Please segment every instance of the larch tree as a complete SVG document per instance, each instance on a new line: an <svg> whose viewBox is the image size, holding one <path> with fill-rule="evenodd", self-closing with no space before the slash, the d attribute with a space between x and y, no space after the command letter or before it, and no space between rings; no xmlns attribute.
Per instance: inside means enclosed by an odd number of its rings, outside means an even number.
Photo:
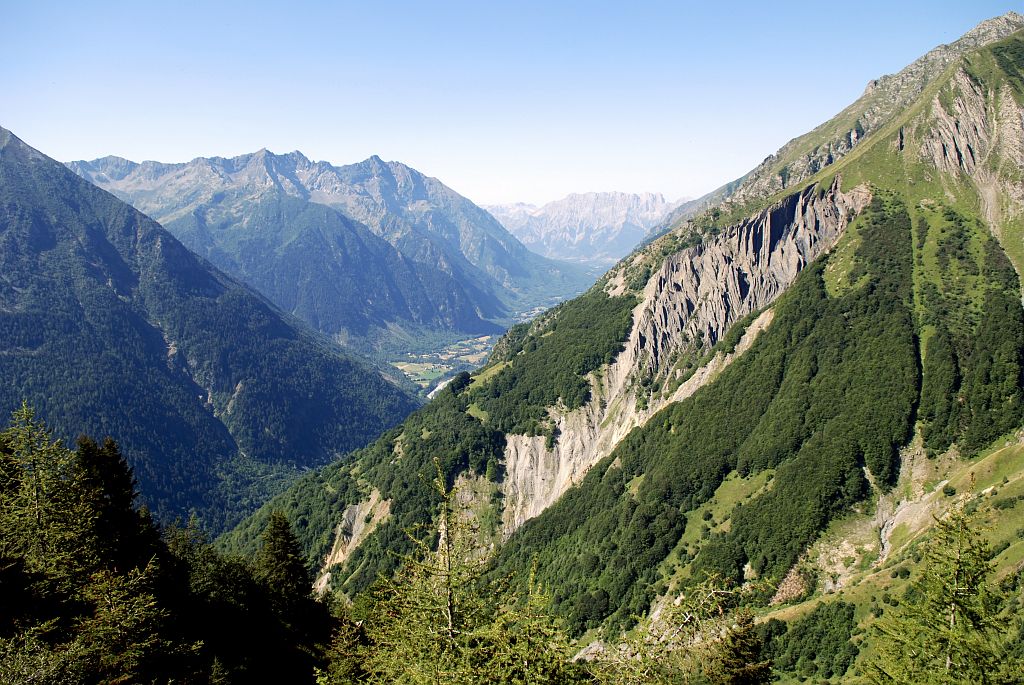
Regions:
<svg viewBox="0 0 1024 685"><path fill-rule="evenodd" d="M912 583L905 599L876 624L874 633L877 655L867 666L867 675L872 682L885 685L938 684L990 684L1018 682L1023 664L1006 657L1008 619L1000 613L1005 598L991 580L994 569L991 551L984 538L980 515L968 513L962 502L937 521L932 538L925 547L925 561L920 577Z"/></svg>
<svg viewBox="0 0 1024 685"><path fill-rule="evenodd" d="M486 626L490 610L478 588L488 563L475 541L475 530L456 509L454 491L446 486L439 467L433 486L439 497L436 535L410 536L415 544L415 552L403 558L403 565L393 579L385 579L378 585L376 610L366 626L369 643L365 664L371 683L473 683L479 664L474 663L476 635Z"/></svg>

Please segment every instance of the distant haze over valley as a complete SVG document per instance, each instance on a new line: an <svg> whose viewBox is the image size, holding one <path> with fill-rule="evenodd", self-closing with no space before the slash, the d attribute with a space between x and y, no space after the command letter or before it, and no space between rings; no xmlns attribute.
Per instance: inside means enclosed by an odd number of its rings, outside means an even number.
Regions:
<svg viewBox="0 0 1024 685"><path fill-rule="evenodd" d="M639 244L652 228L660 224L669 213L685 201L668 202L661 193L588 192L571 194L562 199L539 206L526 203L491 205L484 207L530 249L550 258L593 264L610 265L627 254Z"/></svg>

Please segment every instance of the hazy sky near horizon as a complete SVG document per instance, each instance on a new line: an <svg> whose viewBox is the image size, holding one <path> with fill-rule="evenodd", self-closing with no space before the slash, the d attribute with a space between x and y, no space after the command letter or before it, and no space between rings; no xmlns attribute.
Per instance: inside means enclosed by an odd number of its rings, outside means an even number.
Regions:
<svg viewBox="0 0 1024 685"><path fill-rule="evenodd" d="M116 155L135 160L186 161L198 156L235 156L265 147L278 154L298 149L312 159L347 165L375 154L413 166L481 204L520 201L542 203L575 192L611 190L663 192L670 199L698 196L746 172L790 139L822 123L858 97L870 79L898 70L938 44L951 42L984 19L1013 10L1024 14L1023 2L960 1L827 3L703 2L489 2L262 2L60 2L0 0L5 28L1 48L0 124L43 152L62 161Z"/></svg>

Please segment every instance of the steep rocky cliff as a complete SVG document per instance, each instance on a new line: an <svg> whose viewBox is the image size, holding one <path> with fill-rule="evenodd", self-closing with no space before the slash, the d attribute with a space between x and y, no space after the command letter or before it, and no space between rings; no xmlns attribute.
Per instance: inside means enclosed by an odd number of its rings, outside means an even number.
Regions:
<svg viewBox="0 0 1024 685"><path fill-rule="evenodd" d="M691 395L752 341L771 321L770 304L789 286L804 267L833 246L853 217L870 201L870 192L862 186L844 194L837 183L822 192L813 187L788 197L709 241L668 256L644 287L641 301L634 310L632 331L616 361L593 377L593 397L585 407L566 413L552 408L560 437L554 447L547 447L544 437L508 436L505 457L507 476L504 483L505 501L503 516L506 535L550 505L611 450L632 428L640 426L666 405ZM735 322L758 310L766 310L748 329L733 353L719 353L714 364L695 373L671 392L653 394L640 380L647 378L683 380L684 372L675 362L704 348L711 348ZM613 294L625 289L627 263L612 271L608 289Z"/></svg>
<svg viewBox="0 0 1024 685"><path fill-rule="evenodd" d="M1010 84L987 86L971 75L969 65L957 67L946 87L930 100L931 124L919 138L919 155L942 174L954 178L967 178L978 191L983 216L1009 254L1019 273L1024 266L1021 262L1020 224L1024 209L1024 186L1020 182L1020 171L1024 166L1024 107L1014 95ZM906 145L902 127L898 145Z"/></svg>

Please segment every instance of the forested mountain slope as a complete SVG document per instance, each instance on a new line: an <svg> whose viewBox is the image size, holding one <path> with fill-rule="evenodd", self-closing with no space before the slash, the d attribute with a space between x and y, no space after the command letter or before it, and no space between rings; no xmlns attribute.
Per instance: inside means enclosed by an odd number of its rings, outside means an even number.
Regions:
<svg viewBox="0 0 1024 685"><path fill-rule="evenodd" d="M777 602L838 590L855 564L875 573L910 550L911 539L895 534L901 511L938 512L944 479L956 479L973 496L992 492L963 482L1000 447L1005 485L1018 486L1023 472L1017 432L1024 418L1024 316L1018 272L1024 263L1024 34L1009 35L1022 19L1012 13L982 25L952 49L940 49L941 69L928 56L896 77L901 94L852 147L785 187L768 186L702 212L620 263L589 292L508 333L484 369L451 385L439 398L375 444L304 480L270 505L291 512L310 557L332 575L323 580L353 597L396 564L389 551L407 549L403 528L429 521L430 492L422 485L439 457L446 477L472 495L481 527L499 544L495 573L529 577L531 564L572 631L617 631L704 572L798 588ZM1011 577L1024 545L1013 531L1012 504L995 511L1002 549L994 562ZM226 539L228 545L249 546L266 513L260 513ZM822 141L804 137L786 147L786 156L815 156ZM852 561L845 572L819 547L829 539ZM841 538L846 520L858 522L870 543ZM842 129L849 109L817 131ZM857 621L868 620L864 597L855 597Z"/></svg>
<svg viewBox="0 0 1024 685"><path fill-rule="evenodd" d="M366 363L337 348L192 253L155 222L30 147L6 130L0 130L0 379L0 411L7 416L26 399L60 436L70 439L79 433L116 435L136 473L145 500L161 517L186 516L194 508L214 530L231 522L300 469L319 465L364 443L406 416L416 402Z"/></svg>

